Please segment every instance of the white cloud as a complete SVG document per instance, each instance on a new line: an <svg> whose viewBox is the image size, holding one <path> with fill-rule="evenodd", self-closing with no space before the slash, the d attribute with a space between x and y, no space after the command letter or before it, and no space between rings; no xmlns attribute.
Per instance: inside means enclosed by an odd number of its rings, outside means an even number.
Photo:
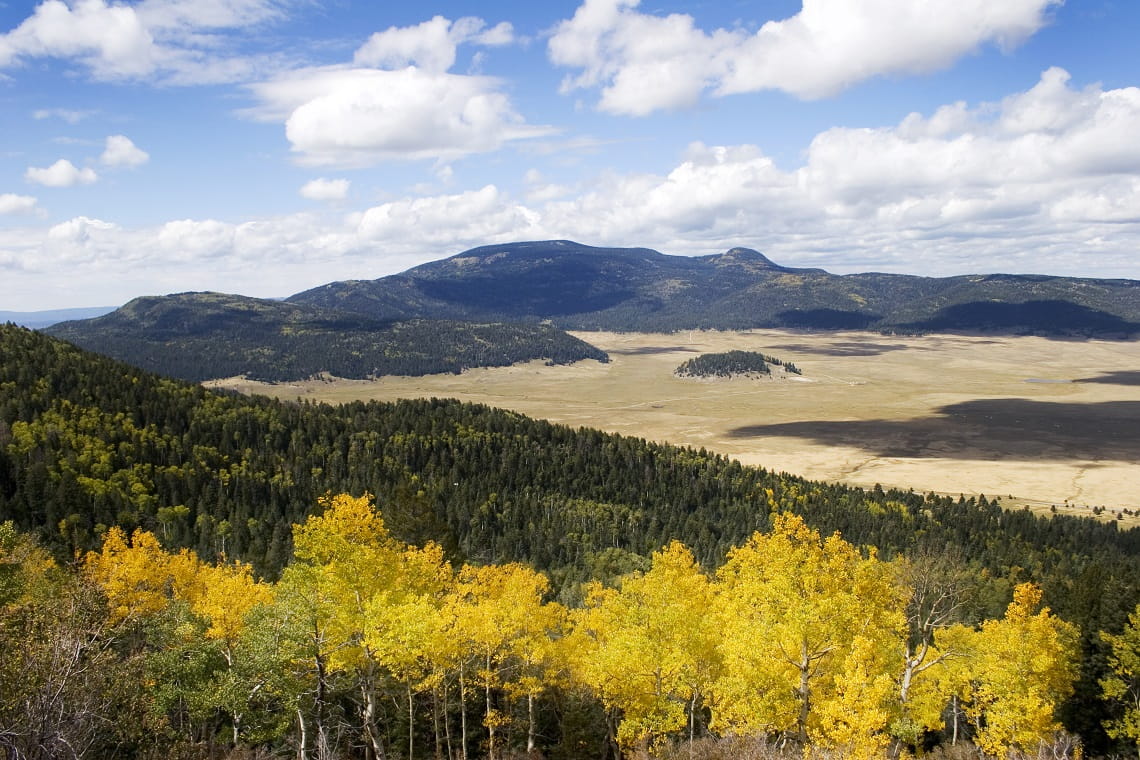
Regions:
<svg viewBox="0 0 1140 760"><path fill-rule="evenodd" d="M0 227L0 266L13 303L42 304L68 282L82 283L91 293L73 303L109 303L145 292L210 289L269 296L284 295L336 279L377 277L478 245L515 240L568 238L599 245L646 245L669 253L706 254L742 244L762 250L777 262L844 272L876 270L936 275L1002 271L1091 276L1135 276L1140 239L1140 143L1140 88L1073 87L1064 71L1051 68L1034 86L995 103L955 103L875 129L833 128L816 135L798 168L781 168L756 145L694 145L658 173L602 174L571 188L555 187L537 170L523 176L524 198L496 185L392 200L351 213L305 213L235 224L213 220L180 220L153 227L126 229L98 220L77 218L46 231Z"/></svg>
<svg viewBox="0 0 1140 760"><path fill-rule="evenodd" d="M551 129L527 125L514 111L498 79L433 72L410 67L394 71L356 68L328 67L298 70L252 87L261 104L254 114L264 119L279 119L285 122L286 136L302 165L363 166L386 160L434 158L448 160L468 154L495 150L508 142L552 133Z"/></svg>
<svg viewBox="0 0 1140 760"><path fill-rule="evenodd" d="M505 22L489 28L481 18L467 17L453 21L437 16L416 26L390 28L372 35L355 53L353 65L301 68L250 87L259 103L246 114L262 120L281 121L298 162L304 165L358 167L389 160L437 159L445 162L472 153L493 151L512 141L552 134L552 129L528 125L514 110L500 80L491 77L450 73L460 44L501 45L513 41L513 28Z"/></svg>
<svg viewBox="0 0 1140 760"><path fill-rule="evenodd" d="M765 23L754 35L737 28L702 31L688 14L673 14L663 17L637 11L640 0L585 0L571 19L559 23L549 41L548 54L555 64L581 70L563 81L563 92L601 86L600 109L615 113L643 116L656 110L689 106L708 90L718 95L778 89L802 98L823 98L868 78L884 75L921 73L941 69L989 42L1008 49L1030 36L1048 22L1048 11L1061 0L932 0L902 5L895 0L804 0L801 12L787 19Z"/></svg>
<svg viewBox="0 0 1140 760"><path fill-rule="evenodd" d="M458 240L496 242L512 239L528 239L538 231L538 213L512 201L494 185L488 185L478 190L426 198L408 199L387 203L368 209L357 217L356 232L360 241L396 243L417 239L423 244L451 244Z"/></svg>
<svg viewBox="0 0 1140 760"><path fill-rule="evenodd" d="M354 63L358 65L391 68L401 68L412 65L434 72L445 72L455 63L457 45L450 33L452 24L448 19L437 15L430 20L413 27L392 27L382 32L375 33L354 53Z"/></svg>
<svg viewBox="0 0 1140 760"><path fill-rule="evenodd" d="M113 135L106 138L105 149L100 158L100 162L105 166L116 167L136 167L146 163L149 159L149 154L138 148L128 137L121 135Z"/></svg>
<svg viewBox="0 0 1140 760"><path fill-rule="evenodd" d="M239 28L284 18L286 3L275 0L145 0L137 6L137 13L149 28L168 30Z"/></svg>
<svg viewBox="0 0 1140 760"><path fill-rule="evenodd" d="M95 171L88 167L79 169L68 160L60 159L49 167L43 168L29 167L25 173L25 179L30 182L51 187L69 187L79 184L91 184L97 181L98 177Z"/></svg>
<svg viewBox="0 0 1140 760"><path fill-rule="evenodd" d="M217 259L233 252L237 228L233 225L215 220L197 220L185 219L168 222L160 227L154 237L157 249L163 251L170 260L197 263L207 259Z"/></svg>
<svg viewBox="0 0 1140 760"><path fill-rule="evenodd" d="M271 63L230 54L235 41L219 33L283 18L286 3L275 0L147 0L132 6L103 0L43 0L23 22L9 32L0 35L0 70L42 57L77 61L99 80L157 80L170 84L215 83L247 79Z"/></svg>
<svg viewBox="0 0 1140 760"><path fill-rule="evenodd" d="M132 7L124 6L109 6L102 0L79 0L72 8L60 0L46 0L35 8L35 12L15 29L0 37L0 66L6 66L21 58L45 57L76 58L91 68L98 76L106 78L136 77L148 74L154 70L159 54L153 38Z"/></svg>
<svg viewBox="0 0 1140 760"><path fill-rule="evenodd" d="M899 3L894 0L805 0L801 13L786 20L766 23L738 49L728 53L726 74L720 82L720 93L748 92L764 89L779 89L804 98L826 97L867 78L887 74L922 73L944 68L989 42L1009 50L1047 24L1049 8L1059 5L1061 0L933 0L923 3Z"/></svg>
<svg viewBox="0 0 1140 760"><path fill-rule="evenodd" d="M30 214L36 212L38 200L35 197L8 193L0 194L0 215Z"/></svg>
<svg viewBox="0 0 1140 760"><path fill-rule="evenodd" d="M37 120L43 120L53 118L58 118L72 125L76 124L95 113L94 111L57 108L50 109L39 109L33 112L33 117Z"/></svg>
<svg viewBox="0 0 1140 760"><path fill-rule="evenodd" d="M48 230L47 237L51 240L63 242L80 243L91 241L94 235L110 231L118 231L120 227L111 222L80 216L53 226Z"/></svg>
<svg viewBox="0 0 1140 760"><path fill-rule="evenodd" d="M347 197L350 185L349 181L345 179L331 179L319 178L308 182L300 188L299 194L303 197L311 200L326 201L343 200Z"/></svg>
<svg viewBox="0 0 1140 760"><path fill-rule="evenodd" d="M513 41L513 27L505 21L488 29L484 20L474 17L463 17L454 22L438 15L429 20L412 27L391 27L385 31L374 33L354 54L354 63L359 66L379 67L392 69L413 66L437 73L446 72L454 65L459 44L470 42L485 45L505 45Z"/></svg>

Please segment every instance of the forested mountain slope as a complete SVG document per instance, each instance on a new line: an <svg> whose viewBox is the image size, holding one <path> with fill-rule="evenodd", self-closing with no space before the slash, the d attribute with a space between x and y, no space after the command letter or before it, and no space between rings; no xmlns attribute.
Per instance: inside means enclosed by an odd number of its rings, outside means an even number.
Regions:
<svg viewBox="0 0 1140 760"><path fill-rule="evenodd" d="M206 559L221 554L251 561L257 572L274 578L291 556L291 530L327 492L374 493L395 536L414 543L436 539L453 558L479 562L525 561L549 572L562 598L574 599L579 580L612 577L643 565L645 555L678 538L709 568L723 562L725 551L768 525L776 511L796 512L826 534L837 530L853 544L877 546L884 557L925 549L957 553L985 580L980 605L999 614L1015 581L1039 581L1053 610L1082 628L1085 668L1069 716L1071 726L1092 738L1100 732L1097 679L1104 673L1104 645L1096 632L1120 630L1139 597L1140 532L1090 520L1005 511L990 501L814 483L707 454L589 430L574 430L486 407L441 400L325 406L224 395L131 368L29 330L0 327L0 518L37 533L64 556L95 547L109 526L152 530L170 547L188 546Z"/></svg>
<svg viewBox="0 0 1140 760"><path fill-rule="evenodd" d="M779 266L754 250L736 247L722 254L697 257L673 256L642 248L597 248L563 240L513 243L480 247L388 277L332 283L291 296L287 301L351 311L382 320L427 317L486 320L548 320L567 329L648 331L702 328L729 329L776 327L925 331L986 331L1056 335L1130 336L1140 332L1140 281L995 274L937 278L875 273L838 276L819 269L797 269Z"/></svg>
<svg viewBox="0 0 1140 760"><path fill-rule="evenodd" d="M1140 282L1008 275L933 278L872 273L837 276L822 270L781 267L752 249L734 248L723 254L698 257L671 256L643 248L596 248L567 241L540 241L481 247L378 280L332 283L291 296L285 302L214 293L188 293L138 298L104 317L60 323L45 329L49 334L149 370L192 381L241 375L272 382L303 379L325 373L349 378L458 372L471 367L502 366L535 359L565 364L587 358L606 361L605 353L562 330L670 331L699 328L732 329L775 327L933 332L984 332L1125 338L1140 334Z"/></svg>
<svg viewBox="0 0 1140 760"><path fill-rule="evenodd" d="M96 352L157 372L190 381L242 375L271 382L305 379L322 373L357 379L386 375L419 375L461 371L470 367L501 366L542 358L555 363L568 363L588 358L605 361L607 355L581 340L547 325L492 322L478 324L436 319L384 320L304 305L218 293L185 293L137 298L116 311L94 319L64 322L44 331Z"/></svg>
<svg viewBox="0 0 1140 760"><path fill-rule="evenodd" d="M747 467L725 457L585 429L575 430L502 410L445 400L355 403L334 407L217 393L135 369L28 330L0 327L0 440L3 444L0 490L4 514L86 549L101 526L142 527L163 532L176 545L195 546L208 556L226 539L228 550L271 574L281 566L288 530L327 491L369 492L408 511L408 531L439 530L466 556L490 560L527 559L546 569L571 565L593 552L615 547L644 554L673 538L683 538L708 562L767 522L771 509L789 509L804 514L824 531L839 530L850 540L896 553L921 543L954 544L1001 574L1012 565L1040 574L1097 554L1129 562L1140 555L1140 530L1118 531L1115 525L1067 517L1048 520L1002 510L991 502L893 491L886 493L821 483ZM158 511L179 504L190 509L183 517ZM1046 564L1042 552L1060 553Z"/></svg>

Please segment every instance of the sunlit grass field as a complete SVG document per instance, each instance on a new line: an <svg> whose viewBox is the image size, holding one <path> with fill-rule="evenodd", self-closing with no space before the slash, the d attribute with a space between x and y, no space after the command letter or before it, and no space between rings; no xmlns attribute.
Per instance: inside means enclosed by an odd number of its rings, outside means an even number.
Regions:
<svg viewBox="0 0 1140 760"><path fill-rule="evenodd" d="M610 364L588 361L569 366L526 365L416 378L388 377L374 381L321 380L269 386L232 379L219 383L243 391L332 402L423 397L451 397L512 409L531 416L724 453L745 462L821 480L1001 497L1005 506L1092 515L1094 507L1106 507L1100 517L1140 525L1128 511L1140 510L1140 343L996 336L888 336L863 332L821 333L781 330L740 332L693 331L671 334L575 333L610 354ZM802 377L775 372L772 378L699 380L674 377L673 370L697 354L735 349L758 351L796 364Z"/></svg>

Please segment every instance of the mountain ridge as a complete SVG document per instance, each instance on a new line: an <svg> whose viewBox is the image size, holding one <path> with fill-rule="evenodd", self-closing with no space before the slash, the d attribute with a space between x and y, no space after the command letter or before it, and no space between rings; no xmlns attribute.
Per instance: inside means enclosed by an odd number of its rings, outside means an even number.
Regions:
<svg viewBox="0 0 1140 760"><path fill-rule="evenodd" d="M670 332L693 329L782 328L916 333L1031 334L1051 337L1127 339L1140 335L1140 281L1003 274L965 275L941 278L871 272L836 276L822 269L782 266L756 250L736 246L722 253L694 257L669 255L647 248L604 248L561 239L486 245L376 279L330 282L277 301L211 292L141 297L102 317L53 325L45 332L141 367L194 381L239 375L270 381L291 381L326 373L362 379L388 374L420 375L510 364L540 358L559 364L590 358L606 361L604 353L564 331Z"/></svg>
<svg viewBox="0 0 1140 760"><path fill-rule="evenodd" d="M783 267L755 250L736 246L723 253L692 257L667 255L648 248L602 248L559 239L483 246L378 279L328 283L290 296L285 301L360 313L378 319L436 318L547 321L563 329L641 331L772 328L861 329L908 332L1002 332L1068 336L1129 337L1140 333L1140 281L1004 274L964 275L941 278L871 272L837 276L822 269Z"/></svg>

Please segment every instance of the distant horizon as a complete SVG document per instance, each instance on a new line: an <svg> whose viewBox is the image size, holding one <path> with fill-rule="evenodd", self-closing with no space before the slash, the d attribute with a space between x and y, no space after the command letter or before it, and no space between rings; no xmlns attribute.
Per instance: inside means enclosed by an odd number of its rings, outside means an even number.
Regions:
<svg viewBox="0 0 1140 760"><path fill-rule="evenodd" d="M348 277L341 280L330 280L303 285L298 289L289 293L271 296L255 295L238 291L214 290L175 290L163 293L159 292L137 293L114 305L103 304L39 309L0 309L0 323L11 321L22 326L38 329L73 318L68 317L49 322L40 323L38 318L65 312L102 312L81 318L90 318L111 312L138 298L153 297L164 297L186 293L202 293L211 292L266 300L283 301L299 293L333 283L350 280L369 281L405 272L412 268L466 253L477 248L513 245L543 241L531 240L520 240L493 244L479 245L416 264L404 270L374 277ZM921 275L911 272L883 272L875 270L864 270L840 273L831 270L824 263L816 267L834 275L843 276L853 274L894 274L937 278L959 276L989 276L998 275L1021 276L1070 277L1081 279L1130 280L1140 281L1140 278L1098 277L1085 277L1078 275L1059 275L1042 272L967 271L957 275ZM632 245L628 246L614 245L598 246L567 240L578 245L597 248L634 249L650 249L662 254L695 258L726 253L735 248L747 248L747 246L733 246L717 252L686 254L673 254L645 246ZM777 266L786 266L783 262L773 259L760 251L756 251ZM32 320L38 324L25 324L20 320Z"/></svg>

